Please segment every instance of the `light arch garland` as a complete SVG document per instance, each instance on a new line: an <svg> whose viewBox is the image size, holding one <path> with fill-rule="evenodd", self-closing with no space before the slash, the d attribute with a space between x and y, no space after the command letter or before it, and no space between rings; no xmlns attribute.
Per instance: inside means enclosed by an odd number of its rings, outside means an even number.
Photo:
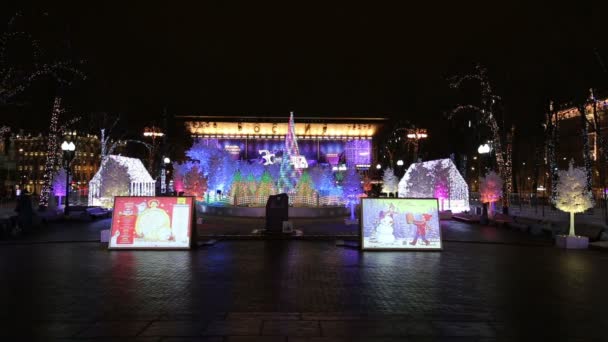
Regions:
<svg viewBox="0 0 608 342"><path fill-rule="evenodd" d="M438 198L440 209L447 210L451 210L456 213L469 210L469 190L466 182L454 164L451 159L440 159L423 162L415 163L410 166L399 183L398 193L398 197L424 198Z"/></svg>

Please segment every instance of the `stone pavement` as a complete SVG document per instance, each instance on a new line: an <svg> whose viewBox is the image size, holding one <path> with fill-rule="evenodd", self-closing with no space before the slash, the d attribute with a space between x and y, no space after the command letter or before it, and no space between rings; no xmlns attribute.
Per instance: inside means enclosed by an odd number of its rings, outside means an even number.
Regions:
<svg viewBox="0 0 608 342"><path fill-rule="evenodd" d="M82 339L144 341L433 341L606 340L604 329L608 321L605 309L608 298L607 254L596 251L563 251L548 245L446 242L442 252L362 252L357 249L338 247L331 241L221 241L215 245L188 251L109 251L97 243L4 244L0 249L0 340L78 340ZM466 234L466 225L449 232Z"/></svg>

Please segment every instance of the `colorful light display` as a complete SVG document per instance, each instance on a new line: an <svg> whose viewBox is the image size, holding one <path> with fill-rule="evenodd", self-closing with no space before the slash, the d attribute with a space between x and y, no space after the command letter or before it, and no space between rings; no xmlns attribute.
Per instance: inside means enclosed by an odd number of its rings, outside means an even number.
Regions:
<svg viewBox="0 0 608 342"><path fill-rule="evenodd" d="M118 195L145 196L155 196L155 182L139 159L113 155L109 155L101 166L99 170L89 183L89 197L88 201L89 205L109 207L113 206L113 197Z"/></svg>

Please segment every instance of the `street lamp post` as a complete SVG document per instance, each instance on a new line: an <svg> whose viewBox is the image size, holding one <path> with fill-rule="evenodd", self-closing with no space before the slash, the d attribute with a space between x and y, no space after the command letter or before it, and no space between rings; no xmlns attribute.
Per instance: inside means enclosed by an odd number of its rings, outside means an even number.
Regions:
<svg viewBox="0 0 608 342"><path fill-rule="evenodd" d="M167 190L166 182L167 178L166 176L167 170L167 168L171 161L170 162L170 158L166 157L164 157L163 160L163 166L161 172L161 194L166 194Z"/></svg>
<svg viewBox="0 0 608 342"><path fill-rule="evenodd" d="M69 210L69 196L70 174L70 166L75 156L75 143L71 142L64 141L61 146L63 153L63 162L66 173L66 193L64 215L68 216Z"/></svg>
<svg viewBox="0 0 608 342"><path fill-rule="evenodd" d="M481 172L481 176L485 176L484 171L485 166L483 162L483 160L484 156L489 154L491 150L491 149L490 145L486 143L487 144L483 144L478 147L478 152L480 155L479 162L480 160L479 172ZM483 224L487 224L488 222L488 203L482 203L482 214L481 221L479 221Z"/></svg>
<svg viewBox="0 0 608 342"><path fill-rule="evenodd" d="M407 132L407 138L413 141L414 146L413 157L413 163L417 162L420 140L428 138L428 134L426 129L408 129Z"/></svg>

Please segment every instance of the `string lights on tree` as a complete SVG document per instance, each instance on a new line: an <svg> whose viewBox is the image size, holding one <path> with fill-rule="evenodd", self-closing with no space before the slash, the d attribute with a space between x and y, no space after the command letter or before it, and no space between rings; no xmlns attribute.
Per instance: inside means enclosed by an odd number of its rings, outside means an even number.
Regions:
<svg viewBox="0 0 608 342"><path fill-rule="evenodd" d="M462 112L475 112L480 114L480 123L488 127L491 133L492 143L495 154L494 154L499 173L504 180L505 193L512 193L512 174L510 148L504 148L503 139L503 133L506 136L510 132L503 132L498 124L494 111L496 104L501 98L493 93L492 87L487 75L487 70L479 64L475 66L475 73L451 78L450 87L457 89L462 88L464 82L469 81L475 81L479 83L481 89L480 100L480 105L460 105L453 109L449 116L450 120L456 114ZM508 207L509 203L509 196L503 196L503 204ZM509 134L513 135L513 128Z"/></svg>
<svg viewBox="0 0 608 342"><path fill-rule="evenodd" d="M56 97L54 101L53 109L52 111L47 142L47 149L43 180L43 186L41 191L39 203L40 207L47 207L48 205L49 197L51 193L51 184L53 175L55 171L55 166L58 165L58 149L59 129L58 124L59 116L62 112L61 103L61 97Z"/></svg>
<svg viewBox="0 0 608 342"><path fill-rule="evenodd" d="M16 30L17 23L22 16L18 13L8 21L8 29L0 35L0 104L9 104L16 96L24 91L36 81L45 77L49 77L59 84L64 85L69 85L74 78L78 78L85 79L84 74L74 67L72 62L68 61L43 61L45 56L38 41L25 31ZM18 61L31 60L29 64L17 64L13 62L17 56L19 56ZM22 49L14 49L15 45L25 47ZM24 58L23 53L29 54L28 58Z"/></svg>

